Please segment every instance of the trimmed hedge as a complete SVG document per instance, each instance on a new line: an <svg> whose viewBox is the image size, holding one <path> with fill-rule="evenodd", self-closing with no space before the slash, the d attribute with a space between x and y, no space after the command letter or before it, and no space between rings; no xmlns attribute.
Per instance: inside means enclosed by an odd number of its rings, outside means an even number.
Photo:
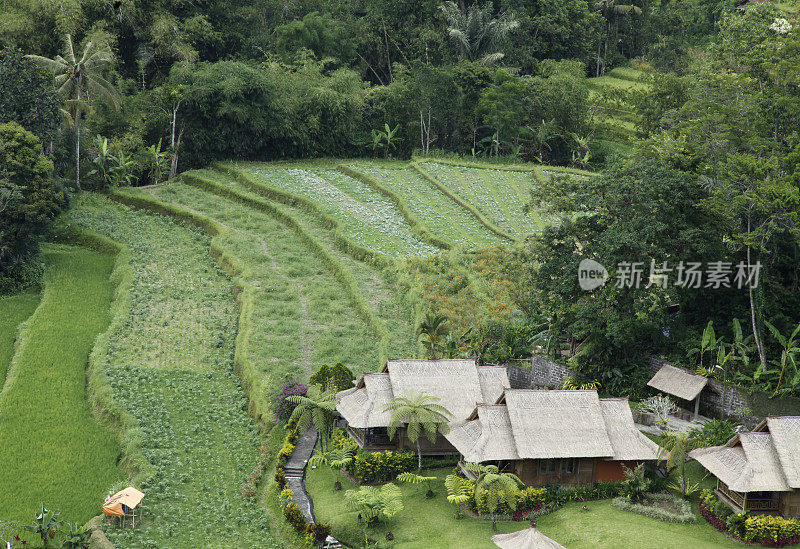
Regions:
<svg viewBox="0 0 800 549"><path fill-rule="evenodd" d="M617 497L612 500L612 505L617 508L624 511L628 511L647 516L664 522L683 523L692 523L696 522L697 518L692 512L690 503L675 496L664 493L648 494L646 503L634 503L624 497ZM680 512L676 514L660 508L654 504L661 502L674 504L680 508Z"/></svg>
<svg viewBox="0 0 800 549"><path fill-rule="evenodd" d="M362 452L357 454L347 469L353 476L359 484L374 484L388 482L394 480L400 473L414 471L417 467L417 459L414 453L406 451L400 452L385 451L381 452Z"/></svg>
<svg viewBox="0 0 800 549"><path fill-rule="evenodd" d="M750 515L748 511L738 514L729 513L726 520L714 513L718 504L724 505L714 494L711 490L705 489L702 494L699 506L701 515L716 529L733 537L738 540L750 543L755 543L770 547L780 547L800 543L800 521L793 519L786 519L780 516L762 515Z"/></svg>

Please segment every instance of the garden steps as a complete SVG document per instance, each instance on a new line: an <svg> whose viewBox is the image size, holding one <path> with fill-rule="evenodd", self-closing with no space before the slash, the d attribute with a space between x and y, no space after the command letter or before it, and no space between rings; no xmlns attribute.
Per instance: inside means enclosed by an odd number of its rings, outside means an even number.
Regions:
<svg viewBox="0 0 800 549"><path fill-rule="evenodd" d="M287 487L293 491L293 501L303 513L307 522L315 523L312 498L308 495L305 486L305 474L308 462L313 454L319 434L313 425L299 436L293 451L284 468ZM341 543L335 538L329 535L326 540L324 547L330 549L342 548Z"/></svg>

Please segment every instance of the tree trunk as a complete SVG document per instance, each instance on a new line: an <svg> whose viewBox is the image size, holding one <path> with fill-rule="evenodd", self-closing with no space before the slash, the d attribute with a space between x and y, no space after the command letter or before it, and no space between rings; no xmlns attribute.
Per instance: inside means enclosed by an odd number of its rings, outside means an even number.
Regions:
<svg viewBox="0 0 800 549"><path fill-rule="evenodd" d="M419 442L419 438L417 438L416 444L418 460L418 473L420 473L422 468L421 451Z"/></svg>
<svg viewBox="0 0 800 549"><path fill-rule="evenodd" d="M750 282L748 286L749 301L751 317L751 321L754 339L757 349L761 366L761 372L766 371L766 358L765 353L758 329L758 323L753 296L753 288ZM748 244L746 253L748 269L750 268L751 262L751 252L750 247ZM749 237L751 228L749 215L748 217L747 225L748 237Z"/></svg>
<svg viewBox="0 0 800 549"><path fill-rule="evenodd" d="M79 110L76 117L76 143L75 147L76 161L76 186L79 191L81 190L80 179L80 155L81 135L80 130L81 120L81 114Z"/></svg>

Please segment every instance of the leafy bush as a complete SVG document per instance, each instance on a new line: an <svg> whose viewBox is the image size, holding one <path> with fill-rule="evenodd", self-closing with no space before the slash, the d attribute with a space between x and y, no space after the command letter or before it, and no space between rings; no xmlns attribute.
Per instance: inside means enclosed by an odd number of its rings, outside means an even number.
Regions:
<svg viewBox="0 0 800 549"><path fill-rule="evenodd" d="M691 506L689 502L678 497L667 493L649 494L643 498L641 503L635 502L623 496L612 499L612 505L619 509L644 515L659 520L666 522L685 523L692 523L696 521L696 517L691 510ZM674 505L677 511L673 512L664 508L665 504L670 505Z"/></svg>
<svg viewBox="0 0 800 549"><path fill-rule="evenodd" d="M520 512L524 517L526 512L540 509L544 506L547 493L546 488L539 488L529 487L519 491L521 492L517 496L516 509L512 509L503 501L499 501L495 514L500 515L515 515ZM476 502L473 495L469 502L474 502L473 510L482 515L489 514L490 512L487 502L487 493L483 492Z"/></svg>
<svg viewBox="0 0 800 549"><path fill-rule="evenodd" d="M702 442L702 446L715 446L722 445L730 439L736 434L736 425L729 420L719 420L715 419L705 423L701 428L694 428L690 430L692 436Z"/></svg>
<svg viewBox="0 0 800 549"><path fill-rule="evenodd" d="M395 479L400 473L414 471L417 466L417 458L412 452L402 451L404 452L386 451L382 452L364 452L357 454L348 469L355 478L359 484L370 484L390 481Z"/></svg>
<svg viewBox="0 0 800 549"><path fill-rule="evenodd" d="M330 524L324 523L318 523L314 524L308 523L306 530L306 535L305 537L308 542L318 546L322 546L332 530Z"/></svg>
<svg viewBox="0 0 800 549"><path fill-rule="evenodd" d="M749 512L745 512L737 514L731 512L726 521L725 522L728 531L738 538L742 538L745 533L745 522L750 516Z"/></svg>
<svg viewBox="0 0 800 549"><path fill-rule="evenodd" d="M744 522L744 540L750 542L758 542L764 545L773 545L778 546L792 544L800 541L800 521L791 519L785 519L779 516L761 515L757 515L746 518Z"/></svg>
<svg viewBox="0 0 800 549"><path fill-rule="evenodd" d="M625 468L625 479L621 484L621 495L629 502L635 503L643 501L646 494L650 488L651 484L650 479L646 478L643 464L640 464L633 469Z"/></svg>
<svg viewBox="0 0 800 549"><path fill-rule="evenodd" d="M322 365L319 370L312 375L309 380L311 384L319 385L324 392L332 388L337 392L345 390L353 387L354 373L339 361L334 366Z"/></svg>
<svg viewBox="0 0 800 549"><path fill-rule="evenodd" d="M304 533L306 530L306 522L305 517L297 505L293 503L289 503L283 510L284 516L291 526L299 533Z"/></svg>
<svg viewBox="0 0 800 549"><path fill-rule="evenodd" d="M287 397L294 396L307 396L308 385L297 382L290 382L283 385L280 391L274 398L274 407L276 418L280 421L287 421L290 417L297 404L289 401Z"/></svg>
<svg viewBox="0 0 800 549"><path fill-rule="evenodd" d="M358 452L359 448L358 444L350 437L346 430L339 428L332 430L330 441L331 445L341 450L350 451L354 454Z"/></svg>

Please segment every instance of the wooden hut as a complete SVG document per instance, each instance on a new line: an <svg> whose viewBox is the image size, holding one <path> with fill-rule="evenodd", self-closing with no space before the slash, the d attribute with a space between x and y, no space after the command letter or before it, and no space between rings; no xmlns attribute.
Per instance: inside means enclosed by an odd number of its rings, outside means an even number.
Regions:
<svg viewBox="0 0 800 549"><path fill-rule="evenodd" d="M649 381L647 385L654 388L659 391L669 394L689 403L693 401L694 413L693 419L697 419L699 413L700 397L701 393L708 383L708 378L687 371L665 363Z"/></svg>
<svg viewBox="0 0 800 549"><path fill-rule="evenodd" d="M365 374L355 387L336 394L337 410L347 422L347 429L353 439L363 448L373 450L411 448L416 447L408 439L405 428L399 428L393 440L389 439L387 429L393 413L384 409L395 397L422 394L439 398L438 404L444 406L453 416L453 425L465 421L479 402L494 402L499 398L505 388L511 386L504 366L479 366L474 359L451 359L447 360L389 360L380 373ZM421 451L426 454L444 454L457 452L444 437L438 437L435 443L431 443L424 437L420 437Z"/></svg>
<svg viewBox="0 0 800 549"><path fill-rule="evenodd" d="M763 421L754 431L739 433L724 445L693 450L689 455L700 463L717 478L716 495L735 512L749 511L759 513L770 513L793 517L800 517L800 416L770 417Z"/></svg>
<svg viewBox="0 0 800 549"><path fill-rule="evenodd" d="M445 436L468 462L496 464L501 470L516 473L525 484L533 486L553 483L567 486L588 485L595 482L624 480L625 467L634 468L640 463L658 460L659 446L636 429L627 399L600 399L596 391L506 389L496 404L479 404L466 423L455 427Z"/></svg>

